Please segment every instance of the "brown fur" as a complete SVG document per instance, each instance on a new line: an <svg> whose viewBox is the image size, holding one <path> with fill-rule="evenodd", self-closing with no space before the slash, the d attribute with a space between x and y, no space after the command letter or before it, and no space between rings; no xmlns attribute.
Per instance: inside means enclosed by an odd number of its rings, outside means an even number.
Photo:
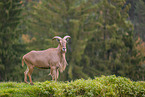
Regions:
<svg viewBox="0 0 145 97"><path fill-rule="evenodd" d="M67 63L65 56L66 50L66 39L69 38L70 38L70 36L66 36L62 39L61 37L57 36L56 36L52 39L59 39L59 44L57 48L50 48L46 50L40 51L32 51L24 55L22 59L22 66L24 66L24 62L26 63L27 67L26 72L25 70L24 75L25 75L24 80L27 84L28 83L27 80L27 75L28 75L30 82L31 85L33 85L33 84L32 80L31 75L33 71L34 67L37 67L41 69L41 68L44 69L49 69L50 67L50 74L48 75L51 75L53 80L57 81L57 80L59 73L59 69L61 73L62 72L65 70Z"/></svg>

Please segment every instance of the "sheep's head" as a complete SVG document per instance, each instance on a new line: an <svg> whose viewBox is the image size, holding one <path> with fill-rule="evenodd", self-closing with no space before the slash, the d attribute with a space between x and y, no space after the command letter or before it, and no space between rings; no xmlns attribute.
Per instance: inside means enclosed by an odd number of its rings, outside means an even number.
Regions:
<svg viewBox="0 0 145 97"><path fill-rule="evenodd" d="M66 44L69 38L72 38L69 36L65 36L64 38L58 37L60 36L56 36L52 39L55 39L59 42L60 48L62 52L66 52L67 51L66 46Z"/></svg>

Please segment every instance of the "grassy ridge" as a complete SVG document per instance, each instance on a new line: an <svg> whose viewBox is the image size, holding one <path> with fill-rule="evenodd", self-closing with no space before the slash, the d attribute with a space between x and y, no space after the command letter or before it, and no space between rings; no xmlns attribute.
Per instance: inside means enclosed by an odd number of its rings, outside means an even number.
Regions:
<svg viewBox="0 0 145 97"><path fill-rule="evenodd" d="M78 96L93 97L115 97L137 97L144 97L145 95L145 82L135 82L123 77L117 77L113 75L111 76L107 76L97 77L94 79L87 79L89 80L79 79L74 81L68 82L57 82L51 81L39 82L35 82L33 86L29 85L30 84L11 82L4 82L0 83L0 97L46 97L50 96L63 97L74 97Z"/></svg>

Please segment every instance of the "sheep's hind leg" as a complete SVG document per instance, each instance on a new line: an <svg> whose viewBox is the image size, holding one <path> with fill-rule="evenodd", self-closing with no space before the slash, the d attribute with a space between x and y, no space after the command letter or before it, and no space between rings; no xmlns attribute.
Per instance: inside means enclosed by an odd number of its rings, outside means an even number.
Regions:
<svg viewBox="0 0 145 97"><path fill-rule="evenodd" d="M29 69L28 75L30 82L31 85L34 85L32 81L31 75L33 71L33 67L34 68L32 65L28 67Z"/></svg>
<svg viewBox="0 0 145 97"><path fill-rule="evenodd" d="M52 78L53 81L55 79L53 71L53 69L51 69L51 73L50 74Z"/></svg>
<svg viewBox="0 0 145 97"><path fill-rule="evenodd" d="M27 83L28 83L27 80L27 75L29 71L29 70L28 66L26 70L24 73L25 77L24 78L24 82Z"/></svg>
<svg viewBox="0 0 145 97"><path fill-rule="evenodd" d="M28 75L30 82L31 85L34 85L32 81L31 75L33 71L33 67L34 69L33 65L26 61L25 62L27 66L27 68L25 72L24 71L25 76L24 80L27 84L28 83L27 80L27 75Z"/></svg>

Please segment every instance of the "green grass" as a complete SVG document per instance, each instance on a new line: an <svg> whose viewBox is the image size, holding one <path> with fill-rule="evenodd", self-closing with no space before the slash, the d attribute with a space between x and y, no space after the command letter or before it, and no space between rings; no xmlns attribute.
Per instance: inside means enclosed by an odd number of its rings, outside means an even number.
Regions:
<svg viewBox="0 0 145 97"><path fill-rule="evenodd" d="M32 86L28 84L23 83L11 82L4 82L0 83L0 97L54 97L52 96L59 97L76 97L76 96L80 97L84 96L82 97L145 97L145 82L143 81L137 82L131 81L131 80L124 77L117 77L113 75L111 76L107 76L97 77L94 79L87 79L89 80L79 79L74 81L68 82L57 82L53 81L37 82L33 83L36 84Z"/></svg>

